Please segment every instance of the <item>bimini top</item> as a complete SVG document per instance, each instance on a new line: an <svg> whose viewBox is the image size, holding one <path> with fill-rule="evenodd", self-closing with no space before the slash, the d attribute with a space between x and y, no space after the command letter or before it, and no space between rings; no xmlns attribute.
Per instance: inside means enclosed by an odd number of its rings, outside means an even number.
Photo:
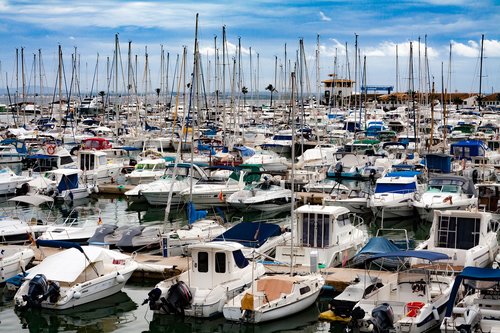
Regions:
<svg viewBox="0 0 500 333"><path fill-rule="evenodd" d="M500 281L500 270L498 269L487 268L471 267L465 267L461 273L456 276L451 292L445 315L445 317L450 317L453 309L455 300L460 286L463 280L466 279L482 281Z"/></svg>
<svg viewBox="0 0 500 333"><path fill-rule="evenodd" d="M230 241L239 243L246 247L258 248L264 244L269 238L281 235L281 227L277 224L261 222L242 222L237 224L220 235L213 239L213 241Z"/></svg>
<svg viewBox="0 0 500 333"><path fill-rule="evenodd" d="M366 259L365 262L370 262L382 258L416 258L430 261L443 260L450 259L448 255L441 253L432 251L412 250L408 250L404 251L396 251L378 254L372 256Z"/></svg>
<svg viewBox="0 0 500 333"><path fill-rule="evenodd" d="M9 199L9 201L13 201L19 203L23 203L32 205L37 207L45 203L53 203L54 201L55 200L51 197L42 195L26 195L22 196L17 196L13 198Z"/></svg>

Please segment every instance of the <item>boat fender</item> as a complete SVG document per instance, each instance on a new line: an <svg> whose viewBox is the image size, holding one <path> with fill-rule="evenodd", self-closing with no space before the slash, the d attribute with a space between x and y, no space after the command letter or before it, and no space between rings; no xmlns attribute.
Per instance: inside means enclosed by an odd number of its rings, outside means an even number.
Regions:
<svg viewBox="0 0 500 333"><path fill-rule="evenodd" d="M440 320L440 316L438 311L436 307L433 307L432 312L435 320L439 322Z"/></svg>
<svg viewBox="0 0 500 333"><path fill-rule="evenodd" d="M73 298L78 300L78 299L82 298L80 297L82 296L80 291L75 291L73 294Z"/></svg>
<svg viewBox="0 0 500 333"><path fill-rule="evenodd" d="M116 279L118 283L123 283L125 280L125 278L119 273L117 273Z"/></svg>

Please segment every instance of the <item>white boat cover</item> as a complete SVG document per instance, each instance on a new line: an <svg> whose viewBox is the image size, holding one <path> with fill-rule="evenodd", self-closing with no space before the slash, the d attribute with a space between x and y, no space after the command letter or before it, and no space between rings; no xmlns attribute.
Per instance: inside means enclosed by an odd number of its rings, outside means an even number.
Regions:
<svg viewBox="0 0 500 333"><path fill-rule="evenodd" d="M89 261L85 257L77 248L71 248L50 256L45 259L38 265L30 269L26 279L31 279L37 274L44 274L48 280L70 283L74 282L89 265ZM90 261L94 263L108 256L114 259L128 259L130 256L114 251L99 247L89 246L82 246L83 249Z"/></svg>
<svg viewBox="0 0 500 333"><path fill-rule="evenodd" d="M48 196L40 195L25 195L23 196L17 196L13 198L9 199L9 201L12 201L20 203L24 203L29 204L34 206L38 206L45 203L52 202L54 201L54 199Z"/></svg>

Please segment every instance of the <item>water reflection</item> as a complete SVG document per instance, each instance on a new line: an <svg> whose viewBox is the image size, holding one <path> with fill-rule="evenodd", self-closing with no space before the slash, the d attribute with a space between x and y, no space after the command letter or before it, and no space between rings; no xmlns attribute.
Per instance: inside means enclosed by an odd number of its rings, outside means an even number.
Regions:
<svg viewBox="0 0 500 333"><path fill-rule="evenodd" d="M98 301L89 303L79 306L74 309L62 310L36 309L31 309L23 311L15 311L20 320L22 328L34 333L43 332L52 332L69 331L73 330L89 332L112 332L137 319L132 312L137 308L137 304L124 292L120 292L116 294Z"/></svg>
<svg viewBox="0 0 500 333"><path fill-rule="evenodd" d="M289 332L317 332L319 310L315 304L304 311L297 315L274 321L257 325L242 324L235 322L228 322L222 317L214 319L198 319L189 317L183 318L178 316L168 315L154 315L147 332L156 333L211 333L217 332L246 333L258 333Z"/></svg>

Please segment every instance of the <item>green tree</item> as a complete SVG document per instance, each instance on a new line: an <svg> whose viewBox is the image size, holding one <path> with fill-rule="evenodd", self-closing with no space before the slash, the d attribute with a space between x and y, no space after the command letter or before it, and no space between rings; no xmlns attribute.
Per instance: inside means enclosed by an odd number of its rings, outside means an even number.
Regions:
<svg viewBox="0 0 500 333"><path fill-rule="evenodd" d="M272 108L273 95L274 94L272 93L277 91L275 87L271 84L269 84L265 89L265 90L269 90L270 92L270 107Z"/></svg>
<svg viewBox="0 0 500 333"><path fill-rule="evenodd" d="M452 101L455 106L456 104L456 109L458 110L460 105L462 105L464 101L463 100L463 99L458 96L457 96L455 97L454 97Z"/></svg>
<svg viewBox="0 0 500 333"><path fill-rule="evenodd" d="M244 86L243 86L241 91L243 95L244 99L244 105L246 105L246 95L248 92L248 88Z"/></svg>

